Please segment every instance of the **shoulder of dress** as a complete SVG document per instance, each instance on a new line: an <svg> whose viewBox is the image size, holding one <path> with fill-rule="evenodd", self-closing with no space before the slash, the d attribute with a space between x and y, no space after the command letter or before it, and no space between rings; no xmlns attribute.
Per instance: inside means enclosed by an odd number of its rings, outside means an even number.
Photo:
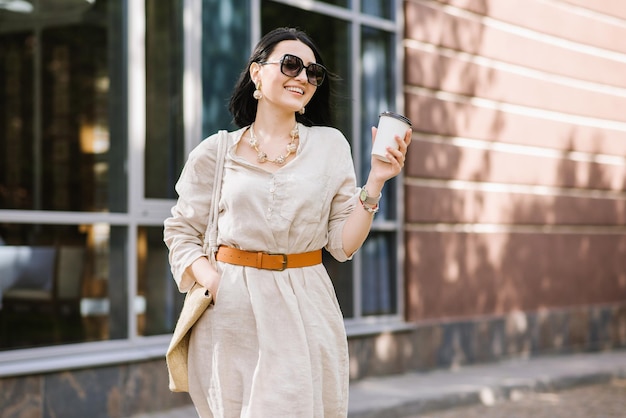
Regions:
<svg viewBox="0 0 626 418"><path fill-rule="evenodd" d="M318 143L328 142L323 145L329 146L333 146L334 149L338 146L343 146L348 149L350 146L348 141L342 132L338 129L333 127L325 126L314 126L308 128L309 132L308 134L313 141L318 141Z"/></svg>
<svg viewBox="0 0 626 418"><path fill-rule="evenodd" d="M190 157L200 158L203 156L210 156L214 154L217 150L218 146L218 141L222 139L221 132L223 131L219 131L202 140L190 153ZM246 128L242 128L234 131L227 132L227 139L230 146L240 137L242 133Z"/></svg>
<svg viewBox="0 0 626 418"><path fill-rule="evenodd" d="M352 170L352 152L351 145L341 131L333 127L319 126L309 127L307 142L312 146L310 147L316 155L320 161L324 161L326 163L318 165L324 170L328 170L338 173L346 169Z"/></svg>
<svg viewBox="0 0 626 418"><path fill-rule="evenodd" d="M311 127L306 127L304 128L309 130L311 135L333 136L337 136L344 137L343 133L338 129L330 126L309 126Z"/></svg>

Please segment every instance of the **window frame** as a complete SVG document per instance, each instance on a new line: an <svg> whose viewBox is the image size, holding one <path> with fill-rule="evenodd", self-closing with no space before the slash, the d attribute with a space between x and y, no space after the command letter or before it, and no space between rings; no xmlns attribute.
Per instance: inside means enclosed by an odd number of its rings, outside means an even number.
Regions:
<svg viewBox="0 0 626 418"><path fill-rule="evenodd" d="M125 62L128 115L126 128L128 153L127 168L128 176L127 211L104 213L0 210L0 216L5 222L58 224L91 223L105 223L128 228L127 257L128 332L125 339L88 342L0 352L0 378L27 374L48 372L81 367L90 367L161 358L167 349L171 335L137 336L137 317L132 307L137 295L137 259L138 227L161 226L176 200L144 198L144 166L146 131L146 118L145 1L124 2L121 24L125 33L125 56L121 57ZM404 320L404 192L402 174L395 181L397 216L395 220L374 220L372 232L395 232L397 253L397 312L392 315L362 317L361 312L361 255L357 253L353 262L354 306L354 317L344 319L348 335L355 336L410 327ZM184 27L184 68L183 93L185 155L201 142L202 122L201 89L196 88L201 81L202 0L182 0ZM394 0L395 20L379 18L362 13L360 0L353 0L349 9L317 1L296 2L285 0L270 1L325 14L347 21L351 26L351 61L360 64L361 27L368 26L395 34L396 60L395 107L400 110L404 109L403 88L403 71L404 65L402 0ZM361 132L360 106L352 106L352 128L355 138L364 138L353 142L353 154L358 177L360 182L361 150L364 141L369 139L369 133ZM251 45L256 44L261 35L260 0L249 0L251 25ZM350 75L355 104L361 100L360 67L355 64Z"/></svg>
<svg viewBox="0 0 626 418"><path fill-rule="evenodd" d="M79 367L108 365L123 362L144 360L162 357L169 343L170 335L144 336L137 335L137 316L133 308L137 295L137 259L138 227L143 226L161 226L172 205L172 200L156 199L145 199L144 194L144 157L146 133L146 125L145 30L145 1L123 2L121 15L124 34L125 55L121 57L125 65L126 103L128 107L128 115L125 130L127 134L127 207L125 212L81 212L30 210L0 210L0 216L4 222L34 224L93 224L102 223L127 228L126 264L127 308L127 332L125 338L42 347L10 350L0 352L0 378L36 373L50 372ZM185 11L190 10L195 3L199 4L199 0L184 0ZM185 50L186 55L192 52Z"/></svg>

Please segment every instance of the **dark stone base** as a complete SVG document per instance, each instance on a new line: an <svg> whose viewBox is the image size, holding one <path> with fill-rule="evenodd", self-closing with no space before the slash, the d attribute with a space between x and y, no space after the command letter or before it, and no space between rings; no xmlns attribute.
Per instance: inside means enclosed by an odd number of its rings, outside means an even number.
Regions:
<svg viewBox="0 0 626 418"><path fill-rule="evenodd" d="M168 388L168 379L166 366L164 360L155 361L37 375L14 377L0 379L0 417L5 418L39 417L46 418L60 417L69 418L122 418L145 412L162 411L190 404L190 399L187 393L171 393Z"/></svg>
<svg viewBox="0 0 626 418"><path fill-rule="evenodd" d="M400 373L412 370L421 371L496 361L510 358L552 354L565 354L577 352L607 350L626 347L626 303L617 305L578 307L567 309L555 309L530 313L518 312L503 316L483 317L454 321L436 321L420 323L410 330L349 338L351 380L355 380L370 376Z"/></svg>

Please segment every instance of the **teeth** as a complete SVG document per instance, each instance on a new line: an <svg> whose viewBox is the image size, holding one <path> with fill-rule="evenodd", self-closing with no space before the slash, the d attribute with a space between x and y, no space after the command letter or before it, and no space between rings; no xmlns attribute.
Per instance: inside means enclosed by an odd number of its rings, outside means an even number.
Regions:
<svg viewBox="0 0 626 418"><path fill-rule="evenodd" d="M289 91L292 91L300 94L304 94L304 91L302 89L294 87L287 87L285 88Z"/></svg>

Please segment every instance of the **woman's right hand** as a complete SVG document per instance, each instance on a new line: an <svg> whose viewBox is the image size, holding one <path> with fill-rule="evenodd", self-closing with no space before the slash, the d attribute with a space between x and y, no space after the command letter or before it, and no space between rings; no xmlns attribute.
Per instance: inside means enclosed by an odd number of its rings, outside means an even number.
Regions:
<svg viewBox="0 0 626 418"><path fill-rule="evenodd" d="M209 290L214 300L216 299L221 277L216 269L206 257L200 257L191 264L191 272L194 278L200 285Z"/></svg>

